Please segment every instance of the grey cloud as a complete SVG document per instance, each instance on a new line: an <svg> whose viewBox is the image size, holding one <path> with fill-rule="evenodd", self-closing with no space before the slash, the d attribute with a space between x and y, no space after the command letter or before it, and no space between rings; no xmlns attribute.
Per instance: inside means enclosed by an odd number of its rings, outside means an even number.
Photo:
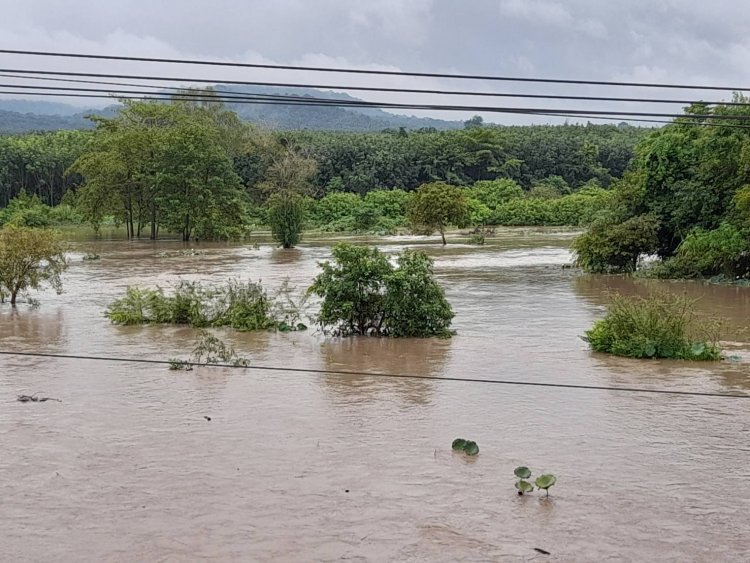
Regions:
<svg viewBox="0 0 750 563"><path fill-rule="evenodd" d="M0 0L0 47L116 53L161 56L221 58L227 60L319 64L428 71L539 76L611 80L624 79L736 85L750 83L750 39L745 32L750 25L750 12L743 1L631 0L616 3L593 0L385 0L374 2L354 2L350 0L199 1L131 0L118 3L44 0ZM40 60L0 55L1 66L23 65L32 68L132 69L137 65ZM419 85L526 91L567 91L571 88L488 84L478 85L445 81L422 81ZM397 78L317 77L317 81L357 84L414 85L417 81ZM242 70L200 71L193 66L188 73L233 78L251 75ZM280 77L271 71L252 73L252 77ZM487 99L461 99L461 103L488 103ZM152 67L163 72L178 73L174 68ZM539 102L550 107L562 107L558 104ZM706 93L696 92L689 95L706 97ZM413 98L390 96L397 101ZM139 70L152 71L141 64Z"/></svg>

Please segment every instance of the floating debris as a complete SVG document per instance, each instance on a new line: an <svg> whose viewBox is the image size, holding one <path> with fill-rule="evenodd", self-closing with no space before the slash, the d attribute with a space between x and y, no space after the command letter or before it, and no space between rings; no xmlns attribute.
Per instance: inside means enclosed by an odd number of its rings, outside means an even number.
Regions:
<svg viewBox="0 0 750 563"><path fill-rule="evenodd" d="M22 402L41 402L52 401L63 402L59 399L50 397L39 397L35 394L36 395L22 395L17 395L17 401Z"/></svg>

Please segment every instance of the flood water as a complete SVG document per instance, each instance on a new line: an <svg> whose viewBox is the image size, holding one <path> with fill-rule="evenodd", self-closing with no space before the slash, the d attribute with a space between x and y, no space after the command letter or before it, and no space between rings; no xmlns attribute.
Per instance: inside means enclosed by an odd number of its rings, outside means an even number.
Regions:
<svg viewBox="0 0 750 563"><path fill-rule="evenodd" d="M11 561L716 561L750 561L750 400L270 371L197 368L191 372L170 372L165 366L0 355L0 559ZM670 283L656 285L700 297L701 312L726 317L729 361L713 364L629 360L592 354L579 336L603 313L609 291L644 292L655 284L617 278L582 276L561 266L569 261L569 232L506 230L483 247L425 244L420 238L382 239L376 243L389 253L417 243L435 258L436 272L455 311L457 336L449 340L330 339L316 333L216 333L255 365L750 394L750 288ZM163 257L159 253L183 248L179 243L120 242L76 243L63 294L39 293L40 307L0 308L1 350L163 359L189 356L196 335L191 329L171 327L116 327L101 315L105 307L130 284L169 287L182 278L219 282L229 277L258 280L271 290L287 279L300 289L307 286L331 251L327 242L314 241L289 251L263 246L200 245L204 255ZM558 475L550 494L515 495L513 469L519 465ZM479 442L480 454L472 461L451 452L451 441L459 436ZM16 394L58 397L62 402L18 403ZM82 262L85 251L101 254L98 261Z"/></svg>

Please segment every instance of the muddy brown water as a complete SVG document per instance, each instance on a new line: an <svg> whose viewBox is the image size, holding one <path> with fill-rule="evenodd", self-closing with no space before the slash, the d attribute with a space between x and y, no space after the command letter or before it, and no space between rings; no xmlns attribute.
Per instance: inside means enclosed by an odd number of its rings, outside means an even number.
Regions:
<svg viewBox="0 0 750 563"><path fill-rule="evenodd" d="M214 369L174 372L160 366L0 356L0 559L11 561L608 561L750 561L750 400L348 376ZM436 271L455 310L458 335L450 340L327 339L317 333L218 333L258 365L733 393L750 393L750 288L669 283L656 285L702 297L701 311L726 317L731 361L714 364L630 360L591 354L579 337L603 311L608 291L644 292L649 285L619 278L581 276L560 266L569 261L569 232L507 230L482 247L426 244L421 239L399 238L374 241L389 253L417 243L435 258ZM327 241L313 241L293 251L248 246L200 245L205 256L159 257L159 252L180 250L180 243L118 242L76 243L63 295L43 291L39 308L0 306L0 346L6 350L148 358L186 357L195 333L183 327L114 327L102 315L103 308L129 284L168 286L181 278L220 282L231 275L260 280L271 289L287 278L299 288L307 286L330 251ZM513 468L520 464L559 476L549 495L515 495ZM455 437L476 439L482 452L470 461L450 451ZM17 403L14 398L21 393L57 397L63 402ZM97 252L102 260L82 262L84 252Z"/></svg>

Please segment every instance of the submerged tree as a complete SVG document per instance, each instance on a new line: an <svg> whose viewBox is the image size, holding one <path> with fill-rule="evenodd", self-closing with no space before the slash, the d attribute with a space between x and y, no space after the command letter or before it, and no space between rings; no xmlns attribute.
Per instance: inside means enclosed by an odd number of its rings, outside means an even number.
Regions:
<svg viewBox="0 0 750 563"><path fill-rule="evenodd" d="M311 180L317 169L316 161L302 154L296 147L288 146L283 151L275 156L266 172L266 179L259 184L260 191L267 197L268 219L271 229L273 238L285 248L291 248L300 242L304 221L304 207L303 196L312 194L312 187Z"/></svg>
<svg viewBox="0 0 750 563"><path fill-rule="evenodd" d="M124 107L115 118L95 118L97 128L89 147L76 161L70 170L85 176L85 184L79 189L78 207L96 227L105 215L113 215L125 224L129 238L140 237L148 229L150 238L156 238L161 227L180 234L185 242L195 236L205 238L225 238L243 224L245 195L238 175L234 172L232 157L233 144L227 141L229 124L220 110L197 107L186 103L138 102L123 100Z"/></svg>
<svg viewBox="0 0 750 563"><path fill-rule="evenodd" d="M298 194L286 192L280 192L270 196L267 202L268 212L268 220L273 238L285 248L291 248L299 244L303 227L304 211L302 197Z"/></svg>
<svg viewBox="0 0 750 563"><path fill-rule="evenodd" d="M322 273L317 276L309 291L322 298L318 322L323 330L342 335L378 335L400 337L450 336L449 326L454 315L442 289L432 277L432 262L423 252L407 250L399 256L397 267L393 266L386 255L378 249L342 243L333 248L333 261L321 263Z"/></svg>
<svg viewBox="0 0 750 563"><path fill-rule="evenodd" d="M431 233L437 230L441 236L443 245L447 244L445 233L446 228L451 225L462 227L469 222L469 209L464 191L458 187L439 182L421 185L414 195L409 206L408 217L411 224L419 231Z"/></svg>
<svg viewBox="0 0 750 563"><path fill-rule="evenodd" d="M11 305L15 306L19 293L32 289L38 289L46 283L60 293L62 289L61 275L67 267L64 244L54 231L9 225L0 230L0 302L9 297Z"/></svg>

